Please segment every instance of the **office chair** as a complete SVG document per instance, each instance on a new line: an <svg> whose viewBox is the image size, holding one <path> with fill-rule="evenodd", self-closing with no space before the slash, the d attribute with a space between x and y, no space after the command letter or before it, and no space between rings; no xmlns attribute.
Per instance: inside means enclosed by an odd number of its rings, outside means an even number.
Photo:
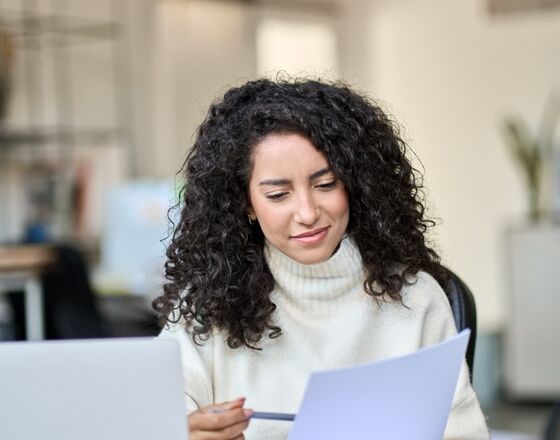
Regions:
<svg viewBox="0 0 560 440"><path fill-rule="evenodd" d="M75 246L68 244L54 244L53 248L56 256L56 262L53 268L43 274L41 281L43 285L44 297L45 331L47 339L62 339L99 338L108 336L102 318L99 313L95 294L92 288L87 271L85 259L82 254ZM25 339L25 318L23 297L19 294L14 294L10 297L14 314L14 327L15 339Z"/></svg>
<svg viewBox="0 0 560 440"><path fill-rule="evenodd" d="M444 267L447 277L446 283L442 286L447 296L450 303L457 330L459 332L467 328L471 329L471 333L467 348L466 357L466 361L469 368L470 378L472 383L474 362L475 346L477 334L476 305L472 293L465 283L453 272L449 269Z"/></svg>

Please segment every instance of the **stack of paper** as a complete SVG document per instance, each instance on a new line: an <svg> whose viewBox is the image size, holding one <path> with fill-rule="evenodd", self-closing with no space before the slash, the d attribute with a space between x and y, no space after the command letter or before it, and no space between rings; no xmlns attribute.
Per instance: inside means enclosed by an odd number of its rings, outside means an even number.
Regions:
<svg viewBox="0 0 560 440"><path fill-rule="evenodd" d="M469 337L471 331L465 330L457 336L438 345L422 349L409 355L351 368L315 373L310 378L300 409L288 440L319 439L325 440L354 439L404 439L427 440L442 439Z"/></svg>

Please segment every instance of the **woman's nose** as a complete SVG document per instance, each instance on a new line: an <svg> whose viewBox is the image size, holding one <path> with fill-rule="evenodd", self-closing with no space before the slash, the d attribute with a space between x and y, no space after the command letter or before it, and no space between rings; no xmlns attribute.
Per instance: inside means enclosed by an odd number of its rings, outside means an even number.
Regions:
<svg viewBox="0 0 560 440"><path fill-rule="evenodd" d="M320 210L318 206L313 197L307 195L302 197L298 201L294 218L297 223L308 225L313 225L318 219L320 214Z"/></svg>

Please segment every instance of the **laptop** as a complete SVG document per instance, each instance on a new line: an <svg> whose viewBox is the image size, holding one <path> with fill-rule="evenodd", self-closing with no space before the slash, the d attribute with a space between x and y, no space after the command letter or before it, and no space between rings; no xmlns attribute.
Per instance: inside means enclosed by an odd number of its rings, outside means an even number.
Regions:
<svg viewBox="0 0 560 440"><path fill-rule="evenodd" d="M104 440L119 439L151 440L155 439L186 440L188 435L179 350L175 341L163 341L150 338L124 338L116 339L27 342L0 342L0 440Z"/></svg>

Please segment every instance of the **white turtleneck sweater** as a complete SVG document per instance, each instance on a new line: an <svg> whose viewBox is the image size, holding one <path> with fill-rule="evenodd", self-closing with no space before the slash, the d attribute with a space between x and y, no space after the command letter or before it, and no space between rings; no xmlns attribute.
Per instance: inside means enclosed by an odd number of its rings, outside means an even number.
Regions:
<svg viewBox="0 0 560 440"><path fill-rule="evenodd" d="M416 283L403 288L401 293L406 307L397 302L385 302L378 304L363 291L364 270L358 248L346 237L337 251L328 261L313 265L299 264L268 244L266 248L267 262L277 284L270 297L277 306L273 319L282 330L282 335L277 339L263 338L261 352L246 348L229 349L224 333L215 332L202 347L194 344L182 321L162 331L159 337L177 340L181 349L187 407L189 412L198 408L243 396L247 398L245 407L260 411L297 413L310 374L317 371L351 366L410 353L422 347L435 344L457 333L446 294L428 273L420 272ZM464 365L460 376L444 438L448 440L487 440L489 436L484 419ZM252 420L245 434L247 440L286 440L291 423L262 420Z"/></svg>

